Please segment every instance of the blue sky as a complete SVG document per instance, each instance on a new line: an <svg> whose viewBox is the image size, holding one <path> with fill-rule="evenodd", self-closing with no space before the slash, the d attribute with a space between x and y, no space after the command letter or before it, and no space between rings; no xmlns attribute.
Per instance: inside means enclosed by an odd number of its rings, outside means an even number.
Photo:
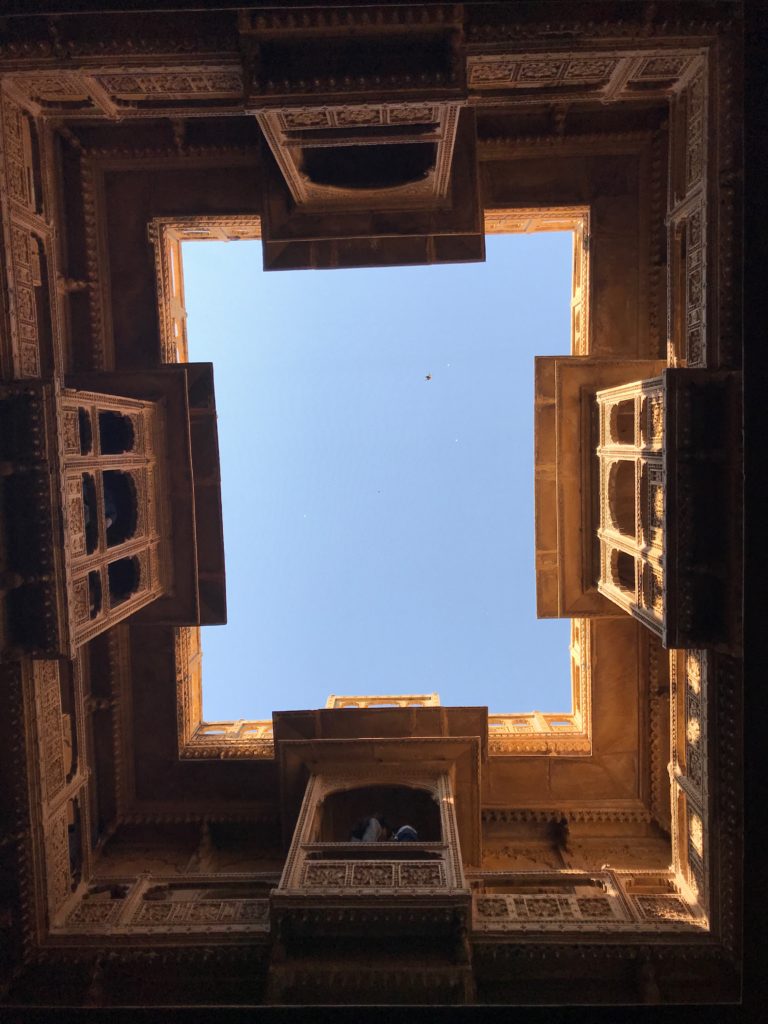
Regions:
<svg viewBox="0 0 768 1024"><path fill-rule="evenodd" d="M206 721L271 717L271 711L323 706L328 694L439 693L444 705L488 704L490 712L570 710L569 622L535 619L533 496L533 356L569 352L572 235L561 233L488 236L486 264L334 271L262 272L260 242L190 242L182 247L190 359L214 362L221 463L229 622L203 631L203 696Z"/></svg>

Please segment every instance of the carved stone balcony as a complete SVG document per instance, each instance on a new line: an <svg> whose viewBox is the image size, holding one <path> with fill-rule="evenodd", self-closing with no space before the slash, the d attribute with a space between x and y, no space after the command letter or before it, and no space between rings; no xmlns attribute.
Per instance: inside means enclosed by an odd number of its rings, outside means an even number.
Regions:
<svg viewBox="0 0 768 1024"><path fill-rule="evenodd" d="M733 453L729 440L737 435L737 408L733 399L732 374L686 369L665 369L661 376L599 391L596 397L599 420L599 525L597 531L600 548L599 592L657 633L665 647L726 646L734 632L735 599L727 593L728 566L738 555L738 539L721 505L734 497Z"/></svg>
<svg viewBox="0 0 768 1024"><path fill-rule="evenodd" d="M271 970L274 999L285 1002L300 1001L310 989L320 1001L334 1001L326 980L332 967L339 984L361 986L361 954L365 979L358 999L363 1002L376 1001L376 992L386 988L387 952L395 945L423 964L426 979L437 981L453 1002L470 998L472 986L468 937L471 915L471 893L464 876L464 864L480 864L480 769L487 750L487 713L485 709L405 706L331 709L309 712L285 712L274 715L275 742L284 799L284 837L291 842L279 886L271 894L272 932L276 939ZM371 815L382 816L392 830L407 823L416 829L417 841L352 841L354 822ZM323 960L324 936L334 935L335 961L331 966Z"/></svg>
<svg viewBox="0 0 768 1024"><path fill-rule="evenodd" d="M5 512L2 543L10 553L9 571L0 587L1 617L8 622L9 639L15 648L39 654L73 656L77 648L129 616L136 615L146 622L193 624L226 620L216 424L211 365L188 364L144 372L81 373L67 379L65 388L59 381L34 380L0 387L0 494Z"/></svg>
<svg viewBox="0 0 768 1024"><path fill-rule="evenodd" d="M662 376L602 391L597 394L599 414L600 516L598 531L601 559L599 591L648 626L663 639L665 614L664 569L664 502L665 498L663 456L664 428L664 393Z"/></svg>

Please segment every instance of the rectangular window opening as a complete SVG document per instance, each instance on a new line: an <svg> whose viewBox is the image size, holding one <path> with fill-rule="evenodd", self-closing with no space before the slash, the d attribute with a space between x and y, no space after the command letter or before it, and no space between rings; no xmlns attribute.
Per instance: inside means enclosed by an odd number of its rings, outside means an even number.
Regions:
<svg viewBox="0 0 768 1024"><path fill-rule="evenodd" d="M576 288L573 231L554 223L554 230L488 235L486 263L420 267L263 273L258 239L229 245L207 240L174 244L174 269L186 308L186 337L178 339L178 316L172 320L176 357L214 363L221 466L229 623L202 629L204 722L270 719L272 711L322 706L329 694L381 695L438 693L443 705L488 705L491 713L538 711L564 729L573 704L569 621L535 619L533 430L534 356L570 353Z"/></svg>

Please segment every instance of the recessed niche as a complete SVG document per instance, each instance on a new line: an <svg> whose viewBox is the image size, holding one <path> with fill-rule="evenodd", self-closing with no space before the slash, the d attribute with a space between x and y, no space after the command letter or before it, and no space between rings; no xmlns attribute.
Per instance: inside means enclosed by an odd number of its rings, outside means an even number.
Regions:
<svg viewBox="0 0 768 1024"><path fill-rule="evenodd" d="M615 404L610 411L610 429L611 441L616 444L634 445L635 439L635 406L634 399L628 399Z"/></svg>
<svg viewBox="0 0 768 1024"><path fill-rule="evenodd" d="M634 538L636 534L635 507L635 461L622 460L615 463L610 468L608 484L608 501L611 520L611 525L623 535Z"/></svg>
<svg viewBox="0 0 768 1024"><path fill-rule="evenodd" d="M376 144L372 145L304 148L301 166L304 175L315 185L358 191L395 188L423 180L435 167L437 156L437 146L433 143L406 143L395 145Z"/></svg>
<svg viewBox="0 0 768 1024"><path fill-rule="evenodd" d="M111 410L99 411L99 428L100 448L103 455L120 454L134 450L135 442L135 430L131 418L121 413Z"/></svg>
<svg viewBox="0 0 768 1024"><path fill-rule="evenodd" d="M120 471L111 470L102 472L102 478L106 534L108 547L113 547L133 537L136 531L138 519L137 489L132 474Z"/></svg>
<svg viewBox="0 0 768 1024"><path fill-rule="evenodd" d="M611 557L611 572L612 582L621 590L634 596L635 592L635 559L629 554L623 551L613 550Z"/></svg>
<svg viewBox="0 0 768 1024"><path fill-rule="evenodd" d="M125 557L108 564L108 575L110 600L113 606L122 603L138 590L141 576L140 564L137 557Z"/></svg>

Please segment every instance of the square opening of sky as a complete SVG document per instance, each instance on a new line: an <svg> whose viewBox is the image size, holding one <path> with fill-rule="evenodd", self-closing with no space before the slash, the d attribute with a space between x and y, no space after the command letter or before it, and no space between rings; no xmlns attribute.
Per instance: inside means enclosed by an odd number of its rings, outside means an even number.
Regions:
<svg viewBox="0 0 768 1024"><path fill-rule="evenodd" d="M535 612L533 446L534 356L569 353L573 237L569 231L487 237L487 263L419 267L263 273L259 241L184 243L183 260L190 360L214 362L221 468L229 623L202 630L204 720L265 719L275 710L321 707L330 693L367 695L439 692L443 705L488 705L491 712L570 711L569 620L537 620Z"/></svg>

